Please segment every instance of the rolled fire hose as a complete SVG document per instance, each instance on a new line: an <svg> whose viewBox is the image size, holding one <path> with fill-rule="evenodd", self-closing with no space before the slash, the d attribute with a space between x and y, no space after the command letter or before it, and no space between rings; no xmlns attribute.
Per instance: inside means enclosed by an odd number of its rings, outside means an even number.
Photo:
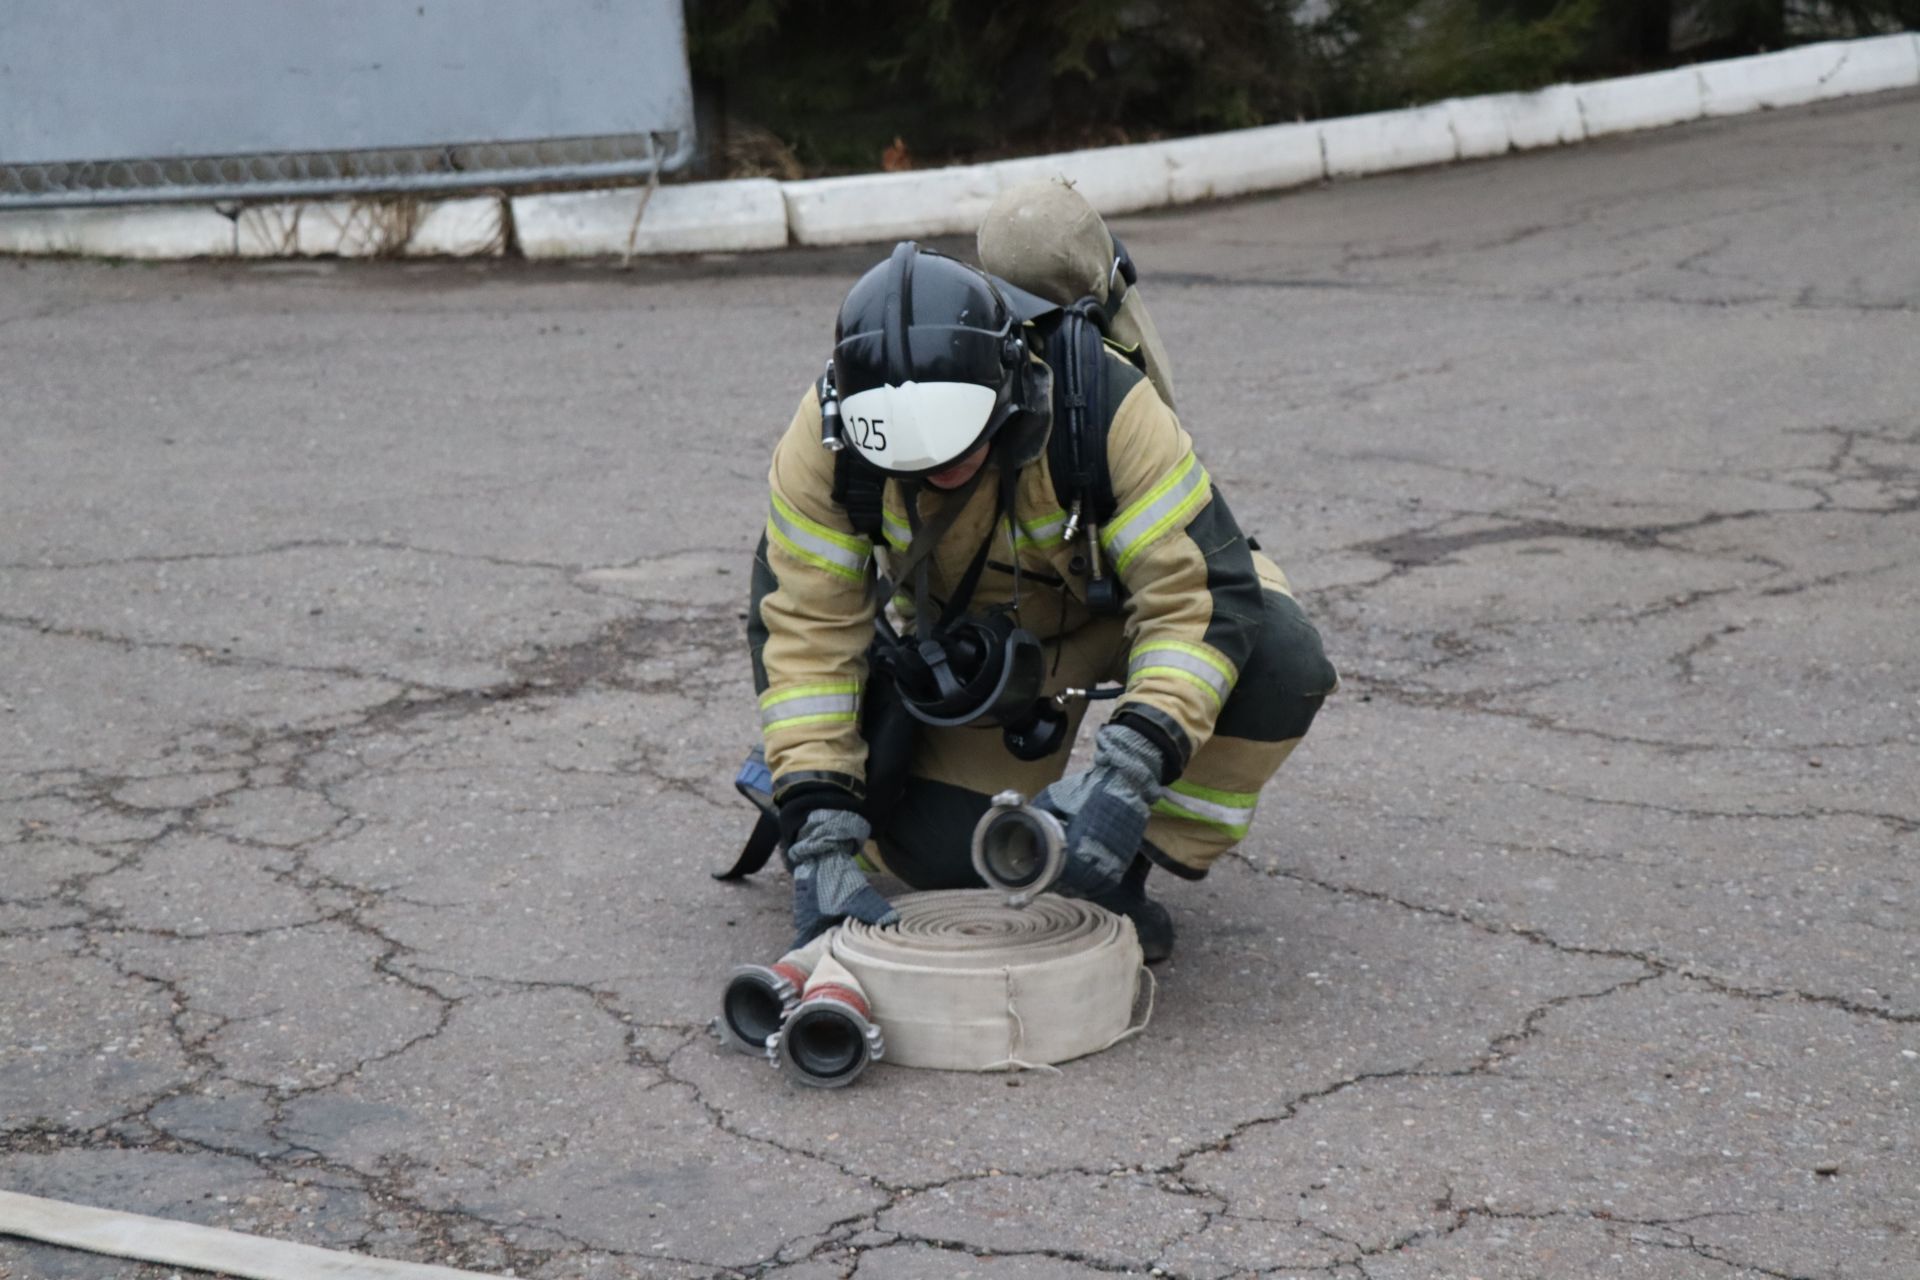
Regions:
<svg viewBox="0 0 1920 1280"><path fill-rule="evenodd" d="M983 1071L1052 1065L1103 1050L1143 1029L1151 1015L1151 1000L1137 1022L1133 1019L1146 969L1132 922L1087 902L1046 895L1019 909L1008 905L1003 893L984 889L905 894L893 900L901 916L897 925L879 929L852 920L831 933L831 958L855 979L885 1033L887 1061L898 1065L948 1070Z"/></svg>
<svg viewBox="0 0 1920 1280"><path fill-rule="evenodd" d="M1048 1066L1109 1047L1146 1026L1152 999L1138 1024L1133 1023L1143 957L1131 922L1082 901L1041 896L1065 867L1064 833L1055 816L1028 805L1018 791L998 793L973 834L972 861L988 890L913 894L896 900L900 924L880 930L852 921L767 965L742 965L730 974L717 1024L724 1043L743 1052L763 1053L796 1084L825 1088L846 1086L889 1051L898 1064L959 1071Z"/></svg>
<svg viewBox="0 0 1920 1280"><path fill-rule="evenodd" d="M1131 922L1086 902L1046 895L1023 909L1009 906L1004 893L986 889L909 894L895 900L901 921L884 929L851 921L768 966L742 965L730 976L717 1025L724 1042L741 1051L764 1055L794 1083L815 1087L845 1086L883 1055L900 1066L976 1071L1045 1067L1105 1049L1143 1029L1151 1015L1151 998L1137 1023L1132 1019L1143 976L1151 983Z"/></svg>

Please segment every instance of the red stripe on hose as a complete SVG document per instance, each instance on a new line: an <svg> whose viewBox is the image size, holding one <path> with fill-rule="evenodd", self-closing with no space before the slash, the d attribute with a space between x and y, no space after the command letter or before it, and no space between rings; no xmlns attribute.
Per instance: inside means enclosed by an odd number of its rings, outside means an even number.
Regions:
<svg viewBox="0 0 1920 1280"><path fill-rule="evenodd" d="M806 992L803 1003L809 1003L818 999L834 999L851 1007L863 1018L871 1020L870 1008L866 1000L859 992L847 987L829 983L824 983L814 987Z"/></svg>

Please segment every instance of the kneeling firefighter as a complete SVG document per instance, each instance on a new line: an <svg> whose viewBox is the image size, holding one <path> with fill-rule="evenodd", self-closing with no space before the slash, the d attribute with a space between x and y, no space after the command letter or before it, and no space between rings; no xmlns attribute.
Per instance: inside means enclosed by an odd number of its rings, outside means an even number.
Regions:
<svg viewBox="0 0 1920 1280"><path fill-rule="evenodd" d="M862 855L871 837L885 870L919 890L977 885L969 838L997 792L1017 789L1063 822L1068 855L1060 887L1132 919L1149 961L1170 953L1172 921L1143 888L1151 867L1196 880L1248 831L1260 790L1302 738L1337 678L1280 570L1244 537L1170 406L1170 378L1124 251L1078 193L1056 181L1003 193L980 232L981 256L995 276L906 241L857 281L840 309L828 371L805 395L772 460L770 516L753 565L749 639L765 749L742 772L742 786L768 813L730 877L753 871L778 841L792 870L797 943L848 917L884 925L893 909L865 877ZM1061 777L1088 698L1104 681L1120 704L1097 735L1091 768Z"/></svg>

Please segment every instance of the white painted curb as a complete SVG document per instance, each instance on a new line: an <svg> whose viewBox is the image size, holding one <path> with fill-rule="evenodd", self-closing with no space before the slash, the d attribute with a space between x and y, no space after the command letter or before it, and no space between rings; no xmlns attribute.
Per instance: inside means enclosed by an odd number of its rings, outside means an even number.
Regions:
<svg viewBox="0 0 1920 1280"><path fill-rule="evenodd" d="M1818 100L1841 55L1832 45L1813 45L1753 58L1704 66L1699 69L1706 115L1721 116L1800 105Z"/></svg>
<svg viewBox="0 0 1920 1280"><path fill-rule="evenodd" d="M782 182L759 179L515 197L487 197L394 207L377 202L327 201L248 208L236 221L201 206L149 206L0 212L0 253L158 258L321 255L476 255L505 251L508 207L519 249L531 259L743 251L799 245L841 245L972 232L999 191L1034 178L1064 176L1108 215L1572 143L1637 130L1920 85L1920 32L1815 45L1611 80L1454 100L1397 111L942 169Z"/></svg>
<svg viewBox="0 0 1920 1280"><path fill-rule="evenodd" d="M1688 67L1577 86L1578 103L1588 138L1666 126L1698 119L1704 114L1704 98L1699 72L1694 68Z"/></svg>
<svg viewBox="0 0 1920 1280"><path fill-rule="evenodd" d="M501 203L496 196L430 202L342 200L291 202L245 207L234 220L231 252L242 257L344 257L495 256L505 252L507 236Z"/></svg>
<svg viewBox="0 0 1920 1280"><path fill-rule="evenodd" d="M62 209L0 214L0 253L152 259L215 257L282 258L291 257L482 256L503 254L507 242L500 200L483 197L422 203L334 201L291 202L249 206L233 218L199 205Z"/></svg>
<svg viewBox="0 0 1920 1280"><path fill-rule="evenodd" d="M1820 100L1879 92L1920 84L1920 31L1900 35L1834 43L1818 47L1834 50L1838 57L1833 69L1820 78Z"/></svg>
<svg viewBox="0 0 1920 1280"><path fill-rule="evenodd" d="M1318 125L1288 123L1177 140L1163 145L1169 168L1169 199L1174 204L1238 196L1255 192L1288 188L1320 180L1324 174L1324 158Z"/></svg>
<svg viewBox="0 0 1920 1280"><path fill-rule="evenodd" d="M1095 208L1117 215L1170 204L1173 174L1168 142L1155 142L1001 161L991 166L1003 188L1058 176L1070 179ZM977 229L978 221L962 229L969 233Z"/></svg>
<svg viewBox="0 0 1920 1280"><path fill-rule="evenodd" d="M970 217L974 226L998 190L990 165L968 165L907 174L873 174L782 183L788 226L796 244L827 245L956 233L966 229Z"/></svg>
<svg viewBox="0 0 1920 1280"><path fill-rule="evenodd" d="M1461 102L1486 102L1505 121L1514 150L1522 150L1571 144L1583 141L1586 135L1576 89L1570 85L1556 85L1533 92L1496 95Z"/></svg>
<svg viewBox="0 0 1920 1280"><path fill-rule="evenodd" d="M1321 124L1327 178L1354 176L1438 164L1457 159L1457 144L1450 123L1450 104L1443 102L1422 107L1329 120Z"/></svg>
<svg viewBox="0 0 1920 1280"><path fill-rule="evenodd" d="M784 247L788 242L788 214L779 183L769 178L660 187L650 191L632 188L516 197L510 201L518 243L526 257L543 259L614 254L658 254L760 250Z"/></svg>
<svg viewBox="0 0 1920 1280"><path fill-rule="evenodd" d="M0 252L27 255L60 255L136 259L173 259L232 255L235 250L235 223L207 206L175 206L94 207L20 211L0 215Z"/></svg>
<svg viewBox="0 0 1920 1280"><path fill-rule="evenodd" d="M995 196L1010 186L1051 177L1070 179L1095 207L1111 215L1172 204L1172 143L1152 143L895 174L870 174L783 183L789 227L796 244L834 245L973 232Z"/></svg>

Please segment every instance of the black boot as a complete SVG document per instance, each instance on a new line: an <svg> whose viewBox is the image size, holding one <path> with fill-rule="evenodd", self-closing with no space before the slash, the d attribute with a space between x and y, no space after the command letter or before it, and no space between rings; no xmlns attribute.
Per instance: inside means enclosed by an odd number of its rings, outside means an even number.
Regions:
<svg viewBox="0 0 1920 1280"><path fill-rule="evenodd" d="M1145 854L1137 854L1118 886L1107 893L1088 899L1097 905L1132 920L1147 964L1156 964L1170 957L1174 939L1174 928L1166 908L1145 894L1144 885L1152 866Z"/></svg>

